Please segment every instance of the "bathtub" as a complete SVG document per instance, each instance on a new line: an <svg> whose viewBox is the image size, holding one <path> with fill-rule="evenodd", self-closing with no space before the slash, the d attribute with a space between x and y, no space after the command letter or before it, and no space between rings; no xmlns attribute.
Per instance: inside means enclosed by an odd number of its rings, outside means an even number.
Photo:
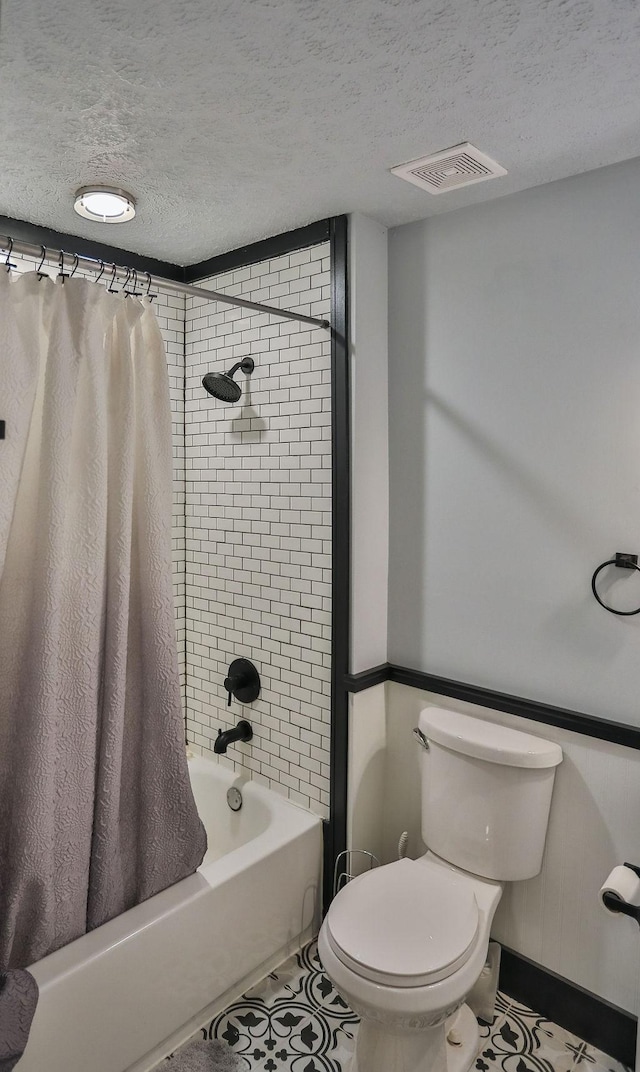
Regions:
<svg viewBox="0 0 640 1072"><path fill-rule="evenodd" d="M317 931L319 915L322 827L320 819L259 785L239 777L211 760L196 756L189 761L196 802L208 834L209 850L198 872L36 963L30 968L40 987L39 1003L19 1072L147 1072L164 1056L231 1001L297 949ZM230 811L225 794L233 784L241 789L244 802L239 812Z"/></svg>

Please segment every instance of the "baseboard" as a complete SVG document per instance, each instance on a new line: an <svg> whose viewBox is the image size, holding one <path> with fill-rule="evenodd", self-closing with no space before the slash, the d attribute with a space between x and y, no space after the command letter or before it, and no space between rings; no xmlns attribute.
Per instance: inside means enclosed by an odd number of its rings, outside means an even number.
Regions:
<svg viewBox="0 0 640 1072"><path fill-rule="evenodd" d="M509 996L533 1009L556 1024L629 1067L634 1068L637 1027L637 1021L634 1016L519 954L502 946L499 989Z"/></svg>

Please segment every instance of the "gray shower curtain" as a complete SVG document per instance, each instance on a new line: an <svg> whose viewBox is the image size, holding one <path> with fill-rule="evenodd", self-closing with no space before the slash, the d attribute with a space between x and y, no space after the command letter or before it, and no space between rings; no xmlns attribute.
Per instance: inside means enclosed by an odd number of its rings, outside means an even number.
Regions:
<svg viewBox="0 0 640 1072"><path fill-rule="evenodd" d="M168 376L160 332L150 304L107 293L102 287L80 278L57 284L31 273L15 278L0 272L0 418L6 421L6 437L0 441L0 968L24 967L196 870L207 844L189 786L181 716L170 553L172 463Z"/></svg>

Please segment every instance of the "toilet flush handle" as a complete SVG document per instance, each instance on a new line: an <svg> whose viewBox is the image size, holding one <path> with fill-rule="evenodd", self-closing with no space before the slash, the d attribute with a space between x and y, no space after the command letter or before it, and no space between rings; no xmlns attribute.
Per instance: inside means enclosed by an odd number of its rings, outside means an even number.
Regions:
<svg viewBox="0 0 640 1072"><path fill-rule="evenodd" d="M423 732L416 726L413 730L413 734L414 736L421 746L423 748L427 751L431 750L430 749L429 741Z"/></svg>

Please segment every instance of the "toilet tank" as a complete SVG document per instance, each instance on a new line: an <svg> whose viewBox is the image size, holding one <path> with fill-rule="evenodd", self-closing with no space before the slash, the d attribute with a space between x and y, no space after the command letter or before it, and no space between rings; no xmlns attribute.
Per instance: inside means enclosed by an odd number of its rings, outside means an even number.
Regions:
<svg viewBox="0 0 640 1072"><path fill-rule="evenodd" d="M420 713L419 728L429 744L421 753L422 799L422 834L427 848L443 859L473 874L498 881L522 880L537 875L541 867L556 766L563 760L560 745L541 738L477 718L430 706Z"/></svg>

